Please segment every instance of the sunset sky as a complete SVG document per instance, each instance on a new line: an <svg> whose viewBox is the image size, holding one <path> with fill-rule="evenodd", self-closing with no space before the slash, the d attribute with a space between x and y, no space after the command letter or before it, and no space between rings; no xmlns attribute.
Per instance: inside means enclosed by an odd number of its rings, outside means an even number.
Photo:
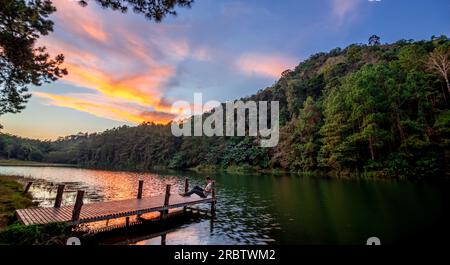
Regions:
<svg viewBox="0 0 450 265"><path fill-rule="evenodd" d="M281 1L265 0L196 0L191 9L179 9L177 17L169 17L161 23L145 20L143 16L132 13L123 14L109 10L104 10L94 3L84 8L70 0L54 0L57 10L52 17L55 23L54 32L40 40L40 44L46 46L51 54L63 53L69 75L54 83L31 88L33 96L25 110L19 114L8 114L0 117L5 132L30 138L51 139L79 132L97 132L125 124L134 125L145 121L166 122L175 117L170 108L173 101L181 100L193 101L193 92L202 92L205 100L225 101L250 95L274 83L282 71L293 67L313 53L346 46L352 43L366 43L369 36L375 34L381 36L383 42L390 42L402 39L428 39L433 35L450 34L450 0L383 0L379 1L359 0L285 0Z"/></svg>

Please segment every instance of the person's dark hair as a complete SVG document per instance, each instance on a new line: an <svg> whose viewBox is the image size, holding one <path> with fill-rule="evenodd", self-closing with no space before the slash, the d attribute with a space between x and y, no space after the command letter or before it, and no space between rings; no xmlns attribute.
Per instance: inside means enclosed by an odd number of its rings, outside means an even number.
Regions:
<svg viewBox="0 0 450 265"><path fill-rule="evenodd" d="M207 178L206 176L206 180L210 180L212 179L208 176Z"/></svg>

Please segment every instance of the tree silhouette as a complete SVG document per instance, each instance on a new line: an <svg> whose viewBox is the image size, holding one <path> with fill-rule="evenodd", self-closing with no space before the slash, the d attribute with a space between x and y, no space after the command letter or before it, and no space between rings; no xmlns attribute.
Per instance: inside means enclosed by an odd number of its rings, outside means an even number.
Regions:
<svg viewBox="0 0 450 265"><path fill-rule="evenodd" d="M174 10L177 6L182 7L190 7L194 0L79 0L80 5L84 6L88 5L89 1L94 1L101 5L102 7L120 11L124 13L131 9L136 13L144 15L147 19L154 20L159 23L167 14L174 15L178 14Z"/></svg>
<svg viewBox="0 0 450 265"><path fill-rule="evenodd" d="M30 1L20 0L0 1L0 115L7 113L15 113L19 112L25 108L25 104L31 95L28 92L28 85L34 85L38 86L45 82L55 81L67 73L66 69L60 67L64 60L63 55L58 55L53 59L46 51L46 47L36 47L36 42L39 37L47 34L53 30L53 22L47 17L56 10L50 0L36 0Z"/></svg>
<svg viewBox="0 0 450 265"><path fill-rule="evenodd" d="M293 74L293 71L289 69L286 70L281 73L281 77L288 77L292 72Z"/></svg>
<svg viewBox="0 0 450 265"><path fill-rule="evenodd" d="M369 39L368 42L370 46L377 46L381 44L380 37L376 35L372 35Z"/></svg>

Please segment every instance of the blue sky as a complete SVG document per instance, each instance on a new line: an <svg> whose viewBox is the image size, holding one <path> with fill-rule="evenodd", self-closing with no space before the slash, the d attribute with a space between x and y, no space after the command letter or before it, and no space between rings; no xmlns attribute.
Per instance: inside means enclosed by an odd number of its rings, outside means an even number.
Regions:
<svg viewBox="0 0 450 265"><path fill-rule="evenodd" d="M125 124L132 125L145 121L166 122L175 116L170 107L172 102L179 100L193 101L193 92L202 92L205 100L225 101L250 95L274 83L285 69L291 68L314 53L348 45L352 43L366 43L369 36L375 34L381 36L383 42L390 42L402 39L428 39L433 35L450 34L450 1L388 0L375 1L363 0L242 0L196 0L191 9L179 9L177 17L169 17L161 23L155 23L133 13L124 14L99 8L94 2L84 9L72 1L56 0L55 4L58 10L52 17L55 22L55 31L40 41L53 54L64 53L69 75L54 83L31 88L33 96L25 110L19 114L8 114L0 117L5 132L31 138L50 139L79 132L96 132Z"/></svg>

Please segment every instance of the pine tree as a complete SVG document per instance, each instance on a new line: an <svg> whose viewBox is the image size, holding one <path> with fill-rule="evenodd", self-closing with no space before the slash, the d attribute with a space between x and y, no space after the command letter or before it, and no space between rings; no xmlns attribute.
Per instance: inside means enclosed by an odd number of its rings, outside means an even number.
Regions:
<svg viewBox="0 0 450 265"><path fill-rule="evenodd" d="M36 42L38 38L49 33L53 28L53 22L47 17L54 12L55 8L49 0L36 0L30 1L20 0L0 1L0 115L7 113L15 113L19 112L25 108L25 104L30 97L28 90L28 85L34 85L38 86L45 82L53 82L67 73L66 69L61 68L64 58L61 54L52 59L44 47L36 47Z"/></svg>
<svg viewBox="0 0 450 265"><path fill-rule="evenodd" d="M309 97L305 100L303 109L301 109L299 117L296 123L296 127L291 139L295 157L291 167L296 170L309 171L313 170L317 168L317 157L320 146L318 139L318 132L322 124L322 119L320 110L312 98L313 97Z"/></svg>

